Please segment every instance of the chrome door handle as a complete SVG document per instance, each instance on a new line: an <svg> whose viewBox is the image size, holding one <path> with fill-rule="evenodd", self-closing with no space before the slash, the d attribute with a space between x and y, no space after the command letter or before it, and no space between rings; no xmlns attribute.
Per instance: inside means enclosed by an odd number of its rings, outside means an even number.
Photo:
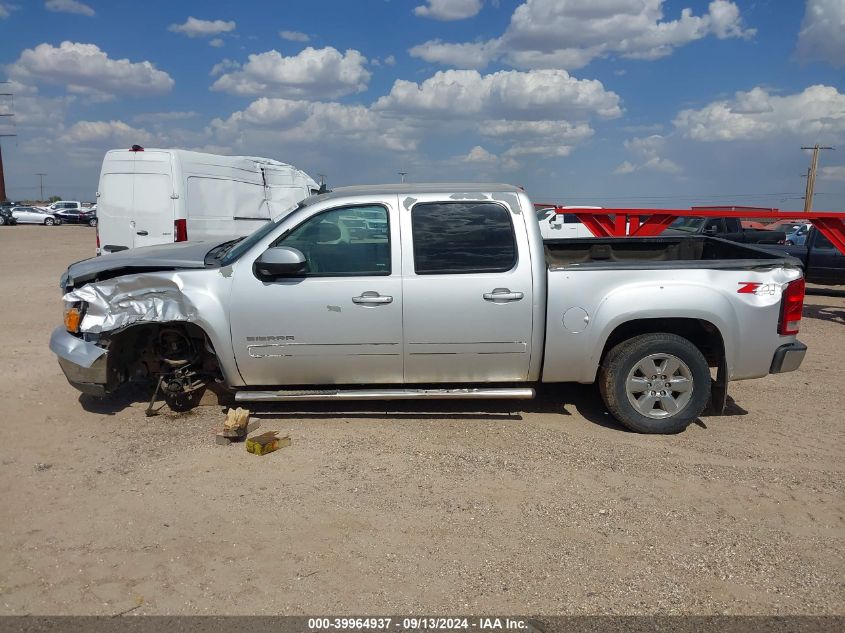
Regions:
<svg viewBox="0 0 845 633"><path fill-rule="evenodd" d="M140 236L146 236L148 235L148 231L144 230L141 230L136 232L136 234Z"/></svg>
<svg viewBox="0 0 845 633"><path fill-rule="evenodd" d="M488 301L516 301L521 300L524 296L522 292L512 292L507 289L497 289L492 292L486 293L483 294L483 298Z"/></svg>
<svg viewBox="0 0 845 633"><path fill-rule="evenodd" d="M375 293L363 293L361 296L353 297L352 300L354 304L388 304L393 302L393 296L382 296Z"/></svg>

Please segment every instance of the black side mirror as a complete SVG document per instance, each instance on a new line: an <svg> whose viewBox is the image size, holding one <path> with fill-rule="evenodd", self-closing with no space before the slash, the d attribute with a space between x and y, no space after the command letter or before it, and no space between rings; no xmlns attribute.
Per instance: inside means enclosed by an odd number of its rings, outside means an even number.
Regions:
<svg viewBox="0 0 845 633"><path fill-rule="evenodd" d="M289 247L281 246L267 249L255 262L253 268L256 275L261 278L270 278L282 276L288 276L303 272L306 267L306 259L303 253L297 249Z"/></svg>

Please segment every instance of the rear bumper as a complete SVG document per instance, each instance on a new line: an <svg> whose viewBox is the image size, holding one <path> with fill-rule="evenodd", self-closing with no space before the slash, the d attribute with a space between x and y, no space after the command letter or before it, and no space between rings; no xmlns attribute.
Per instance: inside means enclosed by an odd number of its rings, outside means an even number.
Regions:
<svg viewBox="0 0 845 633"><path fill-rule="evenodd" d="M108 360L108 354L106 350L72 335L62 327L57 327L52 333L50 341L50 348L57 356L59 364L69 383L80 392L91 395L102 396L107 394Z"/></svg>
<svg viewBox="0 0 845 633"><path fill-rule="evenodd" d="M803 343L797 341L784 345L777 349L774 355L770 369L770 373L783 373L797 370L800 366L804 358L807 348Z"/></svg>

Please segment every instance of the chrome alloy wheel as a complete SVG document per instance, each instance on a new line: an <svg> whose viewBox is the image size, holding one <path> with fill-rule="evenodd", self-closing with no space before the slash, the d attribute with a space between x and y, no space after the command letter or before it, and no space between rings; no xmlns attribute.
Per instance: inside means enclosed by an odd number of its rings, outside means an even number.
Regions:
<svg viewBox="0 0 845 633"><path fill-rule="evenodd" d="M647 356L634 365L626 378L626 391L629 402L640 414L653 419L658 419L670 417L682 411L689 402L693 393L693 381L690 369L682 360L671 354L658 353Z"/></svg>

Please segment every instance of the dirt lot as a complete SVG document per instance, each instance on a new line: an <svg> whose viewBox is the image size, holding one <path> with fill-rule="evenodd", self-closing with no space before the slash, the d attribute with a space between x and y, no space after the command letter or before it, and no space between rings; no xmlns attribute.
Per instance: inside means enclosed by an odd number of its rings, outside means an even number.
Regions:
<svg viewBox="0 0 845 633"><path fill-rule="evenodd" d="M843 527L845 455L845 296L808 296L801 338L811 349L800 372L732 385L730 416L708 417L676 437L639 436L625 431L608 419L593 387L575 386L554 389L527 403L313 405L263 409L262 429L289 432L294 445L264 457L249 455L242 446L216 447L211 429L223 420L220 406L206 406L189 414L145 418L143 402L97 400L80 396L67 384L47 346L50 331L60 320L58 277L68 263L93 254L94 231L84 226L0 228L0 365L3 371L0 437L0 506L3 546L0 556L0 614L114 614L141 605L132 614L277 613L619 613L842 614L845 610Z"/></svg>

